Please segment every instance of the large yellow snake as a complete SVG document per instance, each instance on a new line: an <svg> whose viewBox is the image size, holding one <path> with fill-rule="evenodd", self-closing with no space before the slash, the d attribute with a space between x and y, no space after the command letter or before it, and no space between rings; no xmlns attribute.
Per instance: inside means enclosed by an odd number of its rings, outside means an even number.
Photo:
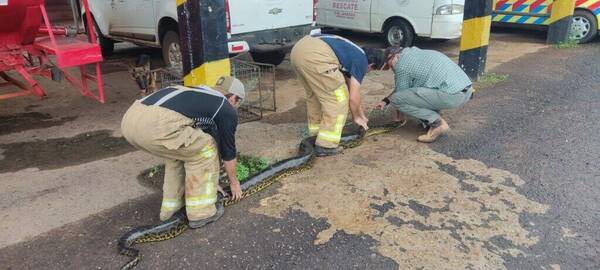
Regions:
<svg viewBox="0 0 600 270"><path fill-rule="evenodd" d="M149 225L136 228L128 232L119 239L118 246L119 252L124 255L131 257L131 260L121 267L122 270L132 269L140 262L141 256L138 249L132 248L133 245L142 243L164 241L175 237L181 234L188 229L188 223L184 210L178 212L168 220L154 225ZM243 192L242 199L261 191L284 177L302 172L311 168L314 155L314 137L303 139L299 147L299 153L297 156L280 161L270 166L256 175L250 177L241 186ZM387 132L402 125L397 123L374 127L365 132L359 132L342 136L340 143L344 148L352 148L362 144L365 138L371 136ZM219 201L225 206L231 205L239 201L233 201L229 195L225 197L220 197Z"/></svg>

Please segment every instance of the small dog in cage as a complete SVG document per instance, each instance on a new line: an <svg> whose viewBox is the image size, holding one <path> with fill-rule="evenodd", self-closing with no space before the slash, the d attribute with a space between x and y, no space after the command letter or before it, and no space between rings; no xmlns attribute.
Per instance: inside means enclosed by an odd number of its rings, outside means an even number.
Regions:
<svg viewBox="0 0 600 270"><path fill-rule="evenodd" d="M140 96L143 97L153 93L158 90L157 83L157 70L152 70L150 56L146 54L142 54L136 61L135 65L130 65L130 74L133 80L135 80L140 90Z"/></svg>

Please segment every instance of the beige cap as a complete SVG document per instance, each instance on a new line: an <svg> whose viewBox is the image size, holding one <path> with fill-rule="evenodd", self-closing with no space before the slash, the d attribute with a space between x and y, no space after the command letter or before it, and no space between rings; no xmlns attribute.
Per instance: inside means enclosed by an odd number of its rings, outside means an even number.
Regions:
<svg viewBox="0 0 600 270"><path fill-rule="evenodd" d="M245 98L245 88L243 84L239 79L229 76L223 76L218 79L216 84L214 88L224 94L233 94L243 99Z"/></svg>

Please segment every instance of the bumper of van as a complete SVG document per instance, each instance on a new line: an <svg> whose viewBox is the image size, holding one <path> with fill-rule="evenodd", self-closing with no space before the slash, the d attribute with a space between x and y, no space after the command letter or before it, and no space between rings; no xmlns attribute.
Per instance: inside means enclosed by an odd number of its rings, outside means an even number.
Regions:
<svg viewBox="0 0 600 270"><path fill-rule="evenodd" d="M299 40L303 37L309 34L314 27L311 25L302 25L300 26L296 26L277 29L273 29L241 34L233 34L230 41L246 41L250 48L250 52L266 52L289 49Z"/></svg>
<svg viewBox="0 0 600 270"><path fill-rule="evenodd" d="M461 37L463 18L463 14L454 14L452 15L434 15L433 17L431 38L438 39L452 39Z"/></svg>

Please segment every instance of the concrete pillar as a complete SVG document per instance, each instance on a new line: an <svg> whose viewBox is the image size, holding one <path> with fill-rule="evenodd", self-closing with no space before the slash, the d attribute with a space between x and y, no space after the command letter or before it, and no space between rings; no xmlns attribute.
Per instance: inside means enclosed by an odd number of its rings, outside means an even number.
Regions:
<svg viewBox="0 0 600 270"><path fill-rule="evenodd" d="M459 64L461 67L472 80L478 80L485 70L485 65L487 58L487 53L491 24L491 16L493 0L466 0L465 3L462 35L460 45L460 49Z"/></svg>
<svg viewBox="0 0 600 270"><path fill-rule="evenodd" d="M575 8L575 0L555 0L552 5L549 27L547 35L547 43L552 44L556 44L567 41L569 37L569 31L571 26L573 13Z"/></svg>
<svg viewBox="0 0 600 270"><path fill-rule="evenodd" d="M225 0L176 0L179 26L180 41L183 65L184 86L194 86L203 85L214 86L220 76L230 75L230 64L227 45L228 40L227 35L225 4Z"/></svg>

